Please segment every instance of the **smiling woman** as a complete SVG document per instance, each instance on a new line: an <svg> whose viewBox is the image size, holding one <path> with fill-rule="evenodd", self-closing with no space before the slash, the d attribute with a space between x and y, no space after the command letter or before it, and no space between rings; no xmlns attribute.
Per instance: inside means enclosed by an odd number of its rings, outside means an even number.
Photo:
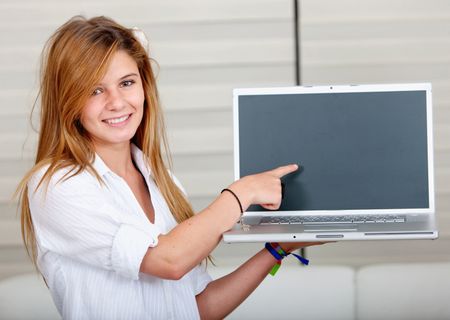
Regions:
<svg viewBox="0 0 450 320"><path fill-rule="evenodd" d="M120 50L113 55L109 66L99 85L94 90L92 96L89 97L85 107L82 112L80 120L82 125L89 133L91 139L96 149L102 148L109 145L128 144L135 134L141 122L143 115L143 110L145 98L141 80L136 62L124 51Z"/></svg>
<svg viewBox="0 0 450 320"><path fill-rule="evenodd" d="M223 318L234 309L257 287L280 257L274 248L285 254L312 243L283 243L273 247L268 245L234 272L214 282L201 264L218 244L223 233L232 227L251 203L277 209L281 201L281 177L298 169L294 164L243 178L233 183L204 210L195 215L178 181L168 169L162 155L166 140L155 80L147 53L132 31L105 17L92 18L74 17L56 31L48 43L43 60L41 86L41 125L35 165L20 183L22 235L28 251L48 285L57 308L64 319L172 319Z"/></svg>

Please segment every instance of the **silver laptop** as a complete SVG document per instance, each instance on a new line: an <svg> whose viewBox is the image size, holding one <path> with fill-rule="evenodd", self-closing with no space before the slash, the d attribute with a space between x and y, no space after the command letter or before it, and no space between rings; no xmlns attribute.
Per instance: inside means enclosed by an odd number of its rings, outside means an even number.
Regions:
<svg viewBox="0 0 450 320"><path fill-rule="evenodd" d="M236 179L291 163L298 163L302 169L282 178L285 189L281 207L276 211L269 211L259 206L251 206L243 215L243 221L222 236L225 242L377 240L386 239L436 239L438 235L435 218L431 83L414 84L312 86L296 87L239 89L233 91L234 135L234 163Z"/></svg>

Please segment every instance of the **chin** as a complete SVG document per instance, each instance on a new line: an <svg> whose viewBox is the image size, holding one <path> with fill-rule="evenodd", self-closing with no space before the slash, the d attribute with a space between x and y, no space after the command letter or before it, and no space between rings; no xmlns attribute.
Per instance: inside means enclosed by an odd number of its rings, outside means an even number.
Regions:
<svg viewBox="0 0 450 320"><path fill-rule="evenodd" d="M111 145L118 145L126 143L130 143L132 138L134 137L134 134L129 134L122 136L110 137L112 136L106 137L97 142L100 144Z"/></svg>

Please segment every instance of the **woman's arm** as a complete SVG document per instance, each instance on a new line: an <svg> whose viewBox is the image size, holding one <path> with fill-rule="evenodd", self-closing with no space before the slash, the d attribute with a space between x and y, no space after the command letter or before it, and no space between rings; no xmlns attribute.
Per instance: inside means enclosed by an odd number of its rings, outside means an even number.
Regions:
<svg viewBox="0 0 450 320"><path fill-rule="evenodd" d="M274 258L268 251L263 249L233 272L223 277L209 283L205 290L196 296L197 303L201 319L223 319L245 300L258 286L264 279L270 270L276 262Z"/></svg>
<svg viewBox="0 0 450 320"><path fill-rule="evenodd" d="M205 290L196 296L199 311L202 319L223 319L245 300L258 286L267 275L276 262L275 258L265 249L263 249L233 272L223 277L209 283ZM322 243L287 243L285 244L280 244L285 251L290 252L295 249Z"/></svg>
<svg viewBox="0 0 450 320"><path fill-rule="evenodd" d="M178 225L166 235L160 235L157 247L149 248L141 264L140 271L149 274L168 279L179 279L206 258L218 244L223 233L231 228L238 220L241 213L237 201L231 193L225 191L208 207L196 215L184 221ZM232 184L229 188L239 197L244 211L252 204L260 204L267 208L276 209L281 205L281 177L298 169L298 165L289 165L258 174L245 177Z"/></svg>

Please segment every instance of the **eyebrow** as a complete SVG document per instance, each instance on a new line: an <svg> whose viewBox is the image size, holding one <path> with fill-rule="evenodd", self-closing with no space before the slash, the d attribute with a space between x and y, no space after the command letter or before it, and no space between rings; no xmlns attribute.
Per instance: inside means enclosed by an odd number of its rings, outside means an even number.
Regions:
<svg viewBox="0 0 450 320"><path fill-rule="evenodd" d="M132 76L137 76L139 75L135 73L132 73L125 75L120 78L119 80L123 80L125 78Z"/></svg>

